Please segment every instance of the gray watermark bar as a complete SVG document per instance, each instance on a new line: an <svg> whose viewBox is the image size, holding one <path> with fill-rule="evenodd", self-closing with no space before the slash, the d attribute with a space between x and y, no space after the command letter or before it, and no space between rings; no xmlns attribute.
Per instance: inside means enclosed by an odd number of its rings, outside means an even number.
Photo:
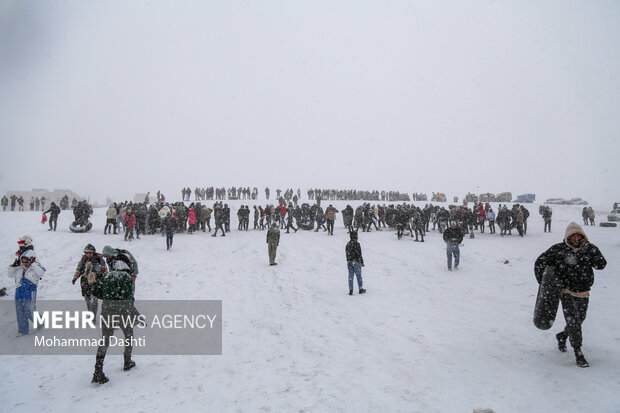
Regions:
<svg viewBox="0 0 620 413"><path fill-rule="evenodd" d="M3 299L0 303L0 331L11 334L2 339L3 344L0 348L0 355L92 355L96 353L98 346L103 344L102 331L115 332L109 339L108 354L122 354L126 345L132 345L134 355L222 355L222 300L141 300L134 303L115 301L100 301L97 314L87 310L85 300L38 300L29 315L29 334L17 338L16 301Z"/></svg>

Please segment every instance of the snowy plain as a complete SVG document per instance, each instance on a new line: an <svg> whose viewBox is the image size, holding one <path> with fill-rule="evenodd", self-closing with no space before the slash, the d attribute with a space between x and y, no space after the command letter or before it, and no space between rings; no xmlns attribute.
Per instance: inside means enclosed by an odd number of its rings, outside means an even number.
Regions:
<svg viewBox="0 0 620 413"><path fill-rule="evenodd" d="M173 250L166 251L164 237L149 234L131 242L124 242L121 235L104 235L105 208L96 209L91 219L95 227L88 233L71 233L68 228L73 216L70 210L61 212L56 233L40 223L40 212L0 212L1 253L7 265L12 261L17 239L24 234L32 236L39 260L48 270L39 287L38 300L81 299L79 286L70 282L84 245L91 242L100 252L104 245L130 249L139 261L140 273L136 287L136 300L210 299L223 300L223 356L134 356L137 368L123 373L121 356L108 355L104 369L110 380L106 385L91 384L95 356L0 356L0 412L91 412L118 411L149 412L185 411L228 412L469 412L487 407L497 413L524 412L620 412L620 317L617 304L620 293L620 228L601 228L598 223L612 207L596 204L597 226L584 228L591 241L599 247L608 262L606 270L596 271L588 315L584 325L584 352L591 368L577 368L572 352L559 353L554 336L565 324L560 313L552 330L540 331L533 326L532 315L537 286L532 270L536 256L561 239L569 221L581 222L581 206L553 206L553 233L544 233L537 203L527 205L531 212L526 238L475 233L475 239L464 238L459 271L447 272L444 244L439 233L430 230L423 244L406 237L399 241L392 230L359 234L366 265L363 272L366 295L348 295L344 247L349 238L339 213L334 236L312 231L282 234L275 268L268 265L265 231L237 231L236 211L239 206L267 201L229 201L232 211L231 233L214 238L205 233L175 234ZM0 346L30 337L16 337L16 323L12 313L8 329L0 330ZM0 286L9 286L5 300L13 300L12 280L2 277ZM341 211L346 202L332 203Z"/></svg>

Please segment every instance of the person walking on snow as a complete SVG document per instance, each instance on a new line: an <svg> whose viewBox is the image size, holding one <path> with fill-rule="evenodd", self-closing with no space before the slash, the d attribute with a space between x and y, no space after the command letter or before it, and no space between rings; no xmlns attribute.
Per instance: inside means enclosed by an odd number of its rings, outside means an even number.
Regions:
<svg viewBox="0 0 620 413"><path fill-rule="evenodd" d="M173 243L173 239L175 230L177 227L177 221L174 217L171 212L167 212L169 213L164 217L162 224L164 232L166 236L166 244L167 250L171 250Z"/></svg>
<svg viewBox="0 0 620 413"><path fill-rule="evenodd" d="M133 327L138 313L134 306L134 296L132 290L132 278L128 272L112 270L93 285L92 294L102 300L101 317L107 321L102 323L102 337L103 343L97 349L95 369L91 383L103 384L109 381L103 371L104 360L110 343L110 339L114 334L115 329L119 327L123 332L125 340L123 371L129 371L137 364L131 359L132 351ZM113 320L121 320L116 322Z"/></svg>
<svg viewBox="0 0 620 413"><path fill-rule="evenodd" d="M274 221L269 229L268 229L266 237L266 241L268 245L269 265L273 266L278 264L275 261L277 248L279 244L280 236L280 231L278 227L278 223Z"/></svg>
<svg viewBox="0 0 620 413"><path fill-rule="evenodd" d="M112 203L109 207L106 212L106 224L104 228L104 236L112 232L112 228L115 234L117 234L117 213L116 204Z"/></svg>
<svg viewBox="0 0 620 413"><path fill-rule="evenodd" d="M8 267L8 277L14 279L17 286L15 290L15 304L18 329L17 337L29 334L29 325L28 320L33 320L33 312L36 308L37 284L47 270L36 260L36 256L34 250L26 249L15 262Z"/></svg>
<svg viewBox="0 0 620 413"><path fill-rule="evenodd" d="M548 206L546 206L543 211L542 214L544 222L544 232L548 232L547 231L551 232L552 210L549 206Z"/></svg>
<svg viewBox="0 0 620 413"><path fill-rule="evenodd" d="M363 287L362 272L361 268L364 267L364 262L360 243L358 241L358 235L357 231L350 231L350 241L346 244L345 251L346 259L347 261L348 275L349 295L353 295L354 277L356 275L359 290L359 294L363 294L367 291Z"/></svg>
<svg viewBox="0 0 620 413"><path fill-rule="evenodd" d="M599 270L605 269L607 263L600 251L594 244L590 243L583 229L576 222L571 222L566 229L563 242L554 245L538 257L535 263L535 276L540 285L545 270L549 267L553 268L559 279L561 286L560 300L566 324L564 330L557 334L558 349L562 352L567 352L566 341L570 338L570 343L573 348L576 359L576 364L580 367L590 367L581 350L583 339L581 326L585 319L589 303L590 289L594 282L593 268Z"/></svg>
<svg viewBox="0 0 620 413"><path fill-rule="evenodd" d="M56 231L58 215L59 215L61 211L59 207L53 202L51 202L50 208L47 210L43 212L43 214L50 213L50 217L48 221L49 227L48 231Z"/></svg>
<svg viewBox="0 0 620 413"><path fill-rule="evenodd" d="M488 212L486 213L486 217L489 222L489 229L491 234L495 234L495 220L496 216L495 213L492 208L489 208Z"/></svg>
<svg viewBox="0 0 620 413"><path fill-rule="evenodd" d="M452 258L454 255L454 268L457 270L460 262L460 251L459 247L463 240L463 234L460 228L457 227L456 222L452 221L450 223L450 227L445 230L443 234L443 239L446 244L447 260L447 266L449 271L452 271Z"/></svg>
<svg viewBox="0 0 620 413"><path fill-rule="evenodd" d="M75 284L77 280L81 278L80 283L82 295L86 302L87 310L93 313L96 318L98 307L98 299L92 295L92 285L107 273L107 269L105 261L102 255L96 252L95 247L91 244L87 244L83 250L84 254L77 265L75 273L73 277L72 284Z"/></svg>
<svg viewBox="0 0 620 413"><path fill-rule="evenodd" d="M127 207L123 218L125 230L124 241L132 241L134 228L136 224L136 218L131 208Z"/></svg>
<svg viewBox="0 0 620 413"><path fill-rule="evenodd" d="M336 219L336 215L339 211L334 207L330 204L326 209L325 212L325 216L327 223L328 235L335 235L333 234L335 219Z"/></svg>

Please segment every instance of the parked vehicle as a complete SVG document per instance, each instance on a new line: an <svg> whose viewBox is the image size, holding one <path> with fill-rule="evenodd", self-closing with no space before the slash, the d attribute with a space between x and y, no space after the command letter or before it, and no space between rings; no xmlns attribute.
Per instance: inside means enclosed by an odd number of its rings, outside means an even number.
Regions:
<svg viewBox="0 0 620 413"><path fill-rule="evenodd" d="M479 195L479 201L482 202L496 202L496 199L495 194L489 193L484 193Z"/></svg>
<svg viewBox="0 0 620 413"><path fill-rule="evenodd" d="M551 198L546 200L544 203L546 204L550 204L571 205L588 205L588 202L580 198L572 198L569 200L567 200L563 198Z"/></svg>
<svg viewBox="0 0 620 413"><path fill-rule="evenodd" d="M588 202L580 198L572 198L569 200L569 204L572 205L588 205Z"/></svg>
<svg viewBox="0 0 620 413"><path fill-rule="evenodd" d="M468 192L464 199L469 203L478 203L478 201L479 197L476 195Z"/></svg>
<svg viewBox="0 0 620 413"><path fill-rule="evenodd" d="M615 208L608 214L607 219L609 221L620 221L620 208Z"/></svg>
<svg viewBox="0 0 620 413"><path fill-rule="evenodd" d="M504 192L496 194L496 202L511 202L512 200L512 196L511 192Z"/></svg>
<svg viewBox="0 0 620 413"><path fill-rule="evenodd" d="M517 203L531 203L535 201L536 197L536 195L534 194L528 193L526 194L518 195L515 201Z"/></svg>

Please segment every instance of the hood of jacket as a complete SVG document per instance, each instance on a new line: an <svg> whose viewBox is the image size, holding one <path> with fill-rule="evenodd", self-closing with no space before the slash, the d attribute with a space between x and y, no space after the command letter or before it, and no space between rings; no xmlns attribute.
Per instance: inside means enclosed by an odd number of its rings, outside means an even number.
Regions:
<svg viewBox="0 0 620 413"><path fill-rule="evenodd" d="M570 247L574 249L568 242L568 238L572 235L578 233L584 236L585 240L588 241L588 237L587 236L580 225L574 222L570 222L572 223L569 223L566 229L564 237L564 243Z"/></svg>
<svg viewBox="0 0 620 413"><path fill-rule="evenodd" d="M119 253L119 250L116 249L110 246L106 245L103 249L101 254L104 255L108 255L116 257Z"/></svg>

